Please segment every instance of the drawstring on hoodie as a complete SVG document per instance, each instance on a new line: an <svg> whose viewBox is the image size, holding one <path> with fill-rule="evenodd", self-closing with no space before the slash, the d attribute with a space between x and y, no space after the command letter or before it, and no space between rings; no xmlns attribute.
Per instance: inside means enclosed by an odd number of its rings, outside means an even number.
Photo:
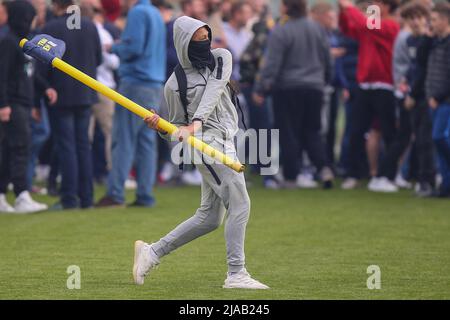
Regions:
<svg viewBox="0 0 450 320"><path fill-rule="evenodd" d="M238 91L235 84L231 82L230 82L226 85L229 87L231 94L231 99L233 103L239 110L241 114L241 119L245 130L248 130L245 120L245 115L241 106L240 101L238 97Z"/></svg>
<svg viewBox="0 0 450 320"><path fill-rule="evenodd" d="M236 104L238 107L241 113L242 120L242 124L243 124L245 130L249 130L248 129L245 122L245 116L238 97L239 96L235 95L236 103Z"/></svg>

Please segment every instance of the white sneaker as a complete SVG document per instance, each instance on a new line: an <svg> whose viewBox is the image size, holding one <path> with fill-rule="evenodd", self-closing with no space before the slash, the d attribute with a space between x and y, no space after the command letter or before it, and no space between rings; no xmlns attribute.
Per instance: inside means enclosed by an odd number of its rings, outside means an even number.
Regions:
<svg viewBox="0 0 450 320"><path fill-rule="evenodd" d="M341 185L341 189L346 190L350 190L355 189L358 185L358 180L354 178L346 178Z"/></svg>
<svg viewBox="0 0 450 320"><path fill-rule="evenodd" d="M419 182L416 182L414 186L414 188L413 188L415 193L419 192L421 187Z"/></svg>
<svg viewBox="0 0 450 320"><path fill-rule="evenodd" d="M380 179L376 177L372 177L369 182L367 188L368 186L368 190L372 191L376 191L378 188L379 180Z"/></svg>
<svg viewBox="0 0 450 320"><path fill-rule="evenodd" d="M137 184L136 180L132 178L128 178L127 180L126 178L125 184L124 186L126 190L133 190L137 189Z"/></svg>
<svg viewBox="0 0 450 320"><path fill-rule="evenodd" d="M404 177L400 174L397 174L396 178L395 179L395 185L396 185L400 188L406 189L410 189L412 188L412 184L410 182L403 178Z"/></svg>
<svg viewBox="0 0 450 320"><path fill-rule="evenodd" d="M46 182L48 179L50 172L50 166L48 165L37 165L35 169L35 178L36 182Z"/></svg>
<svg viewBox="0 0 450 320"><path fill-rule="evenodd" d="M9 213L14 213L15 211L13 207L8 203L6 199L6 195L4 194L0 194L0 212Z"/></svg>
<svg viewBox="0 0 450 320"><path fill-rule="evenodd" d="M170 162L165 162L160 173L160 178L162 182L166 182L172 179L175 175L175 170L174 165Z"/></svg>
<svg viewBox="0 0 450 320"><path fill-rule="evenodd" d="M181 177L181 180L184 184L192 186L200 186L202 182L202 177L200 173L197 169L189 171L183 173Z"/></svg>
<svg viewBox="0 0 450 320"><path fill-rule="evenodd" d="M33 200L30 195L28 191L23 191L17 197L15 201L15 205L14 208L16 213L20 213L21 214L37 212L47 210L48 208L47 204L40 203Z"/></svg>
<svg viewBox="0 0 450 320"><path fill-rule="evenodd" d="M252 278L245 268L242 269L242 270L238 272L231 275L229 274L228 273L227 278L224 283L223 288L232 289L230 288L247 289L269 289L269 287L256 280Z"/></svg>
<svg viewBox="0 0 450 320"><path fill-rule="evenodd" d="M318 188L318 183L315 181L314 180L312 176L307 174L298 174L296 182L298 187L300 188L309 189Z"/></svg>
<svg viewBox="0 0 450 320"><path fill-rule="evenodd" d="M321 170L320 175L320 177L321 181L325 182L326 181L331 181L335 179L335 177L333 172L329 167L325 167Z"/></svg>
<svg viewBox="0 0 450 320"><path fill-rule="evenodd" d="M443 180L443 178L441 174L436 174L435 177L435 184L436 186L440 186L442 184Z"/></svg>
<svg viewBox="0 0 450 320"><path fill-rule="evenodd" d="M375 192L380 192L389 193L398 192L398 187L387 178L385 177L381 177L379 178L372 178L368 186L368 190Z"/></svg>
<svg viewBox="0 0 450 320"><path fill-rule="evenodd" d="M160 263L159 259L152 249L150 245L140 240L136 240L134 247L134 257L133 274L134 282L138 285L143 285L145 276Z"/></svg>

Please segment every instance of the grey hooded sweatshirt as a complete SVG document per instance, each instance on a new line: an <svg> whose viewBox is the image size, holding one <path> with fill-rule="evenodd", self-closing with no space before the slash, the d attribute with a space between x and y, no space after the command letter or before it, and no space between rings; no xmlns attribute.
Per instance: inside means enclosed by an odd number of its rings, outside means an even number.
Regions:
<svg viewBox="0 0 450 320"><path fill-rule="evenodd" d="M227 85L230 79L232 68L232 55L227 49L213 49L212 53L215 59L215 68L212 72L209 68L198 70L193 67L188 57L188 50L189 44L193 35L198 29L207 25L200 21L186 16L182 16L177 19L174 24L174 43L179 61L186 74L187 80L187 99L189 103L187 109L189 123L186 123L185 112L181 100L178 88L178 83L174 72L169 78L164 87L164 95L168 106L169 116L169 121L176 126L185 126L192 122L192 119L200 119L203 123L203 133L207 130L209 135L225 140L233 139L238 130L238 117L236 109L231 99L231 92ZM171 140L170 135L159 134L165 139Z"/></svg>
<svg viewBox="0 0 450 320"><path fill-rule="evenodd" d="M308 88L320 90L332 79L332 75L333 69L329 41L325 31L318 23L307 17L293 18L284 23L280 23L274 28L269 37L267 51L259 77L255 84L255 91L268 94L273 91L300 88Z"/></svg>

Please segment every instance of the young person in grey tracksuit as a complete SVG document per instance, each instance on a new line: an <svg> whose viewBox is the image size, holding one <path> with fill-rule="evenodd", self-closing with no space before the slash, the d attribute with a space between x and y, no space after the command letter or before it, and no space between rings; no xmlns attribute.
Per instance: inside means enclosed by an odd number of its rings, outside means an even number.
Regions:
<svg viewBox="0 0 450 320"><path fill-rule="evenodd" d="M164 92L169 111L169 121L180 128L172 137L164 132L160 133L163 138L173 140L182 140L189 135L203 133L203 141L237 159L233 139L238 130L238 115L232 100L232 92L228 84L232 71L232 55L227 49L210 49L212 35L209 26L198 20L184 16L176 20L174 26L174 42L178 58L187 78L187 116L181 100L178 81L174 72L167 81ZM214 163L206 156L190 149L191 159L199 158L203 161L196 165L203 178L201 190L201 205L192 217L179 225L156 243L148 244L139 240L135 242L135 259L133 273L136 284L143 284L144 278L153 267L159 264L160 258L187 243L218 228L227 214L225 230L228 270L228 275L223 288L267 289L267 286L251 278L245 268L244 244L246 225L248 221L250 209L250 202L243 173L237 173L223 164ZM158 115L144 119L150 128L157 129Z"/></svg>

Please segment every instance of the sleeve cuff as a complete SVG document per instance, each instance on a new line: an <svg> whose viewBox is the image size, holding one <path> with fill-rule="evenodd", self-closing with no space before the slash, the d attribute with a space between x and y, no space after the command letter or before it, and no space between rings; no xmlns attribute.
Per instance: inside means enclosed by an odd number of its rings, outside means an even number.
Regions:
<svg viewBox="0 0 450 320"><path fill-rule="evenodd" d="M195 121L201 121L203 125L206 121L205 117L204 117L194 114L194 115L191 122L193 123Z"/></svg>

